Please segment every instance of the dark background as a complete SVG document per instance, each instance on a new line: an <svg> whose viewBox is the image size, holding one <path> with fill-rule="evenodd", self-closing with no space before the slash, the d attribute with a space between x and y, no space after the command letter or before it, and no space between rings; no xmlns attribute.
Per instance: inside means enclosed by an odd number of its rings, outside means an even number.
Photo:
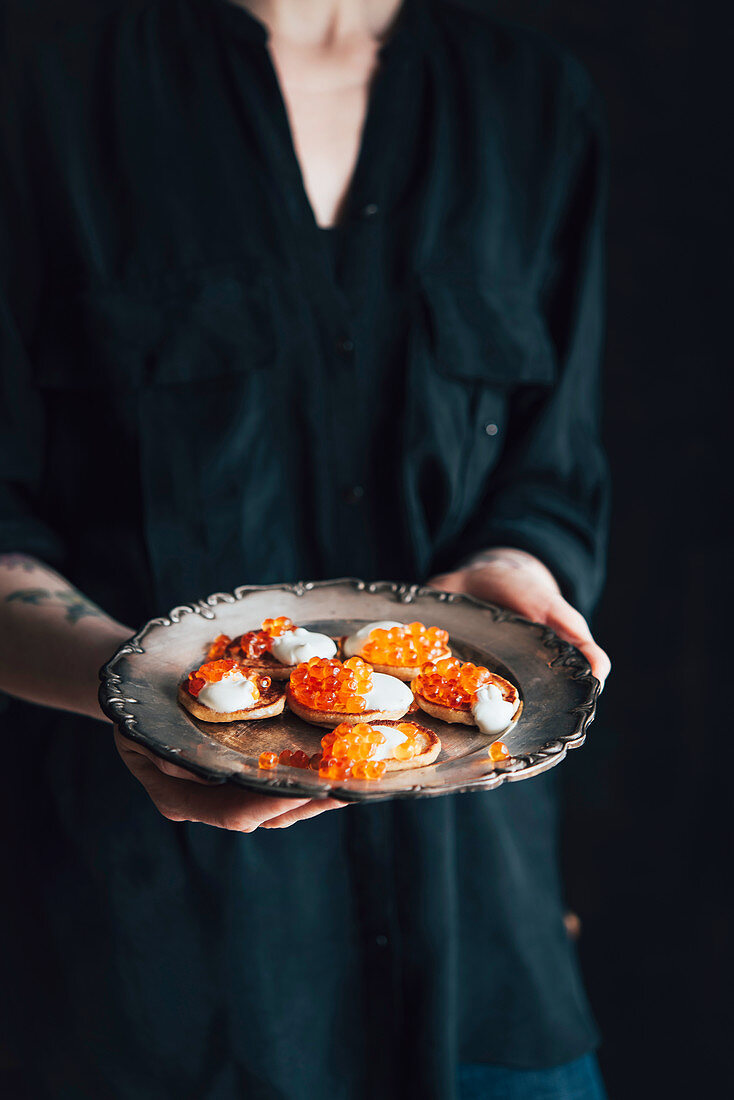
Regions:
<svg viewBox="0 0 734 1100"><path fill-rule="evenodd" d="M611 182L608 224L608 315L605 436L614 478L614 502L607 591L595 619L596 632L615 665L586 746L562 767L566 796L564 856L568 901L583 921L579 946L589 993L602 1031L601 1064L612 1099L733 1096L731 982L732 797L728 745L732 725L722 701L732 679L725 667L724 601L730 596L731 410L725 385L731 377L732 217L731 137L733 92L731 42L713 5L673 1L498 0L486 5L504 18L539 28L572 50L589 69L606 102L611 144Z"/></svg>
<svg viewBox="0 0 734 1100"><path fill-rule="evenodd" d="M563 853L569 905L581 918L580 952L590 994L603 1035L600 1059L612 1100L725 1096L734 1088L729 1051L734 1022L729 985L734 974L729 923L732 858L731 728L725 616L732 545L727 540L731 504L730 439L734 431L725 388L731 374L732 249L731 218L731 43L720 18L729 6L667 0L465 0L507 19L537 28L572 50L588 68L607 102L612 167L608 230L608 320L605 435L614 477L614 504L608 588L594 623L599 639L612 655L614 669L587 744L561 767L566 803ZM9 14L27 20L70 18L77 10L104 9L108 0L0 0L0 29L15 25Z"/></svg>

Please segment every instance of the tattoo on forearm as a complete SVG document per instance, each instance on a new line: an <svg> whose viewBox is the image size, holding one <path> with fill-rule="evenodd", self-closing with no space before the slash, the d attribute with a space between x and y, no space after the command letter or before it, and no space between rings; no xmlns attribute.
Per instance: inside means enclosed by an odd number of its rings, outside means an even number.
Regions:
<svg viewBox="0 0 734 1100"><path fill-rule="evenodd" d="M478 570L487 565L501 565L503 569L511 571L522 570L531 570L540 578L553 585L556 591L560 591L557 581L548 567L539 559L529 552L511 547L496 547L479 552L464 562L461 568L468 571L473 570Z"/></svg>
<svg viewBox="0 0 734 1100"><path fill-rule="evenodd" d="M20 568L27 572L32 572L39 567L38 561L30 556L20 553L13 552L0 554L0 566L10 569Z"/></svg>
<svg viewBox="0 0 734 1100"><path fill-rule="evenodd" d="M521 568L536 559L522 551L511 549L489 549L474 555L464 563L464 568L491 563L500 562L511 568Z"/></svg>
<svg viewBox="0 0 734 1100"><path fill-rule="evenodd" d="M104 617L105 613L98 606L78 592L73 590L58 590L54 591L43 588L27 588L14 591L5 596L5 602L17 602L35 605L43 604L47 602L59 604L65 608L67 620L72 623L76 623L85 616Z"/></svg>

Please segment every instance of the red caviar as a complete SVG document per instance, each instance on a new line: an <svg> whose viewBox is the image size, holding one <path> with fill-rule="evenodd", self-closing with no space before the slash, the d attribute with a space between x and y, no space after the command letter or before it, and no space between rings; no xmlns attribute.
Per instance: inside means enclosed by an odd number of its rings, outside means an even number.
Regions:
<svg viewBox="0 0 734 1100"><path fill-rule="evenodd" d="M387 769L387 761L374 759L378 747L385 744L385 734L366 723L358 723L353 726L343 723L323 736L321 743L323 752L316 752L310 757L302 750L292 751L286 748L279 753L263 752L259 759L261 768L273 768L278 764L317 771L321 777L340 780L350 778L365 780L377 780L383 777ZM423 751L421 731L414 723L399 723L396 728L407 738L394 749L396 758L402 760L412 759Z"/></svg>
<svg viewBox="0 0 734 1100"><path fill-rule="evenodd" d="M455 658L451 657L434 662L429 662L423 665L418 676L412 682L413 691L419 694L430 702L460 710L470 710L476 693L481 686L491 683L494 677L488 669L468 662L464 663Z"/></svg>
<svg viewBox="0 0 734 1100"><path fill-rule="evenodd" d="M258 659L271 650L273 639L294 629L294 623L287 617L281 616L276 618L269 618L263 621L259 630L246 632L234 639L224 634L219 635L209 647L208 660L215 660L225 656L235 659Z"/></svg>
<svg viewBox="0 0 734 1100"><path fill-rule="evenodd" d="M220 634L209 647L207 655L208 661L214 661L224 657L228 648L231 644L232 640L228 635Z"/></svg>
<svg viewBox="0 0 734 1100"><path fill-rule="evenodd" d="M273 768L278 764L297 768L318 770L321 760L321 753L316 753L311 757L302 750L283 749L280 753L272 751L264 751L259 758L259 767L264 768Z"/></svg>
<svg viewBox="0 0 734 1100"><path fill-rule="evenodd" d="M298 666L290 675L290 689L296 701L302 706L315 710L349 713L359 713L366 708L365 696L372 687L372 669L358 657L354 657L343 663L336 659L314 657Z"/></svg>
<svg viewBox="0 0 734 1100"><path fill-rule="evenodd" d="M271 637L262 631L252 631L243 634L230 644L230 651L245 659L259 659L270 650L272 642Z"/></svg>
<svg viewBox="0 0 734 1100"><path fill-rule="evenodd" d="M488 749L488 754L491 759L496 762L510 758L510 754L504 742L498 740L491 744Z"/></svg>
<svg viewBox="0 0 734 1100"><path fill-rule="evenodd" d="M257 674L246 669L233 659L222 659L204 663L200 667L189 674L188 683L188 691L194 697L198 696L205 684L220 681L234 669L253 683L255 690L255 701L259 698L261 689L266 691L270 686L270 677L258 677Z"/></svg>
<svg viewBox="0 0 734 1100"><path fill-rule="evenodd" d="M295 628L294 624L290 618L283 616L275 618L268 618L263 621L261 630L272 638L278 637L293 630Z"/></svg>
<svg viewBox="0 0 734 1100"><path fill-rule="evenodd" d="M429 661L438 659L449 654L448 644L449 638L448 631L434 627L427 627L418 621L398 627L386 628L377 628L371 631L360 651L360 655L374 664L396 667L417 667Z"/></svg>
<svg viewBox="0 0 734 1100"><path fill-rule="evenodd" d="M331 778L344 778L350 775L354 778L365 779L379 779L384 775L387 768L386 760L373 760L379 746L383 745L386 739L384 733L366 723L358 723L353 726L343 723L322 737L323 754L320 775ZM396 728L406 736L406 740L400 743L394 750L395 758L401 760L411 759L422 752L422 740L419 729L412 723L400 723Z"/></svg>

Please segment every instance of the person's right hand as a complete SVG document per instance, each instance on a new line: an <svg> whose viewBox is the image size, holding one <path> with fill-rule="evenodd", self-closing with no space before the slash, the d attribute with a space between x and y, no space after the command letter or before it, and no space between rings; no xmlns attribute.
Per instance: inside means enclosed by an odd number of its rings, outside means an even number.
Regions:
<svg viewBox="0 0 734 1100"><path fill-rule="evenodd" d="M185 821L198 822L234 831L250 833L259 828L283 828L332 809L344 807L347 803L332 799L317 800L256 794L229 784L214 784L158 757L142 746L124 736L115 727L114 734L116 746L125 765L142 785L160 813L170 821L179 822Z"/></svg>

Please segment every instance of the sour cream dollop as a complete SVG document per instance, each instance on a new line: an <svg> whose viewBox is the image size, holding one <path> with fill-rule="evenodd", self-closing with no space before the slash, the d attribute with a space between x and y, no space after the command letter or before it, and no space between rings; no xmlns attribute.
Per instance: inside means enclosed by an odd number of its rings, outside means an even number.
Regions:
<svg viewBox="0 0 734 1100"><path fill-rule="evenodd" d="M337 648L333 640L324 634L309 631L302 627L297 627L273 639L270 652L279 662L285 665L293 665L308 661L313 657L330 658L336 656Z"/></svg>
<svg viewBox="0 0 734 1100"><path fill-rule="evenodd" d="M413 700L413 694L411 688L402 681L392 676L385 674L372 672L372 688L365 696L366 710L397 711L407 712Z"/></svg>
<svg viewBox="0 0 734 1100"><path fill-rule="evenodd" d="M255 685L244 673L237 669L231 669L221 680L214 682L206 682L197 695L197 701L208 708L221 713L229 713L241 710L251 709L259 701L259 694Z"/></svg>
<svg viewBox="0 0 734 1100"><path fill-rule="evenodd" d="M517 701L509 702L504 699L502 692L496 684L491 683L478 688L472 706L472 711L476 724L483 733L490 735L495 735L505 730L510 724L517 708Z"/></svg>
<svg viewBox="0 0 734 1100"><path fill-rule="evenodd" d="M353 634L346 638L344 644L344 653L346 657L359 656L361 651L362 647L368 639L371 632L377 629L383 629L388 630L395 627L402 627L404 624L393 621L377 621L368 624L360 628Z"/></svg>
<svg viewBox="0 0 734 1100"><path fill-rule="evenodd" d="M395 747L407 739L407 736L395 727L376 724L371 726L372 730L382 733L385 737L385 742L377 746L374 755L369 759L378 760L385 760L393 757Z"/></svg>

